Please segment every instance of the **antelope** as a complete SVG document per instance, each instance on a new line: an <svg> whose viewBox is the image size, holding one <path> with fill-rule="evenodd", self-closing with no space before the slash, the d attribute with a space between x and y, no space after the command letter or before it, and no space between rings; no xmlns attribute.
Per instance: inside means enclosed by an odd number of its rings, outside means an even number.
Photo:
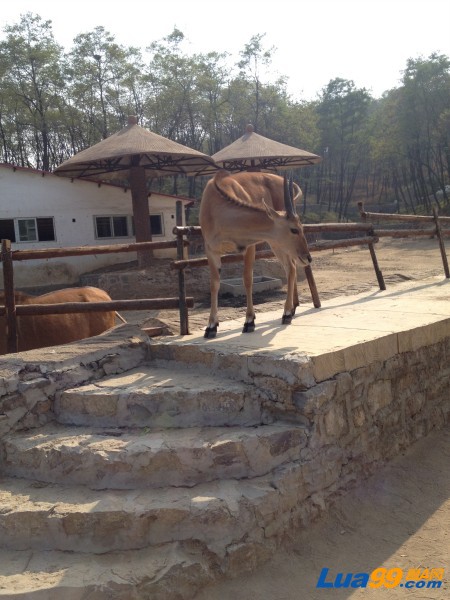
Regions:
<svg viewBox="0 0 450 600"><path fill-rule="evenodd" d="M98 335L115 326L115 319L116 313L112 311L101 311L99 312L19 316L17 320L18 336L18 352L22 351L64 344ZM19 291L15 291L15 302L21 304L55 304L75 302L96 302L111 301L111 297L101 289L93 287L79 287L62 289L38 296L32 296ZM3 315L0 319L0 355L7 354L6 337L6 321ZM0 305L4 304L4 293L0 291Z"/></svg>
<svg viewBox="0 0 450 600"><path fill-rule="evenodd" d="M220 284L221 255L231 247L244 253L244 269L243 280L246 293L247 307L243 333L253 332L255 328L255 315L252 296L253 278L253 267L256 243L264 241L268 243L285 270L287 278L287 294L282 317L282 324L290 324L299 303L296 278L297 262L306 267L312 260L300 220L295 209L295 201L302 195L299 186L278 175L259 172L244 172L233 174L221 169L207 184L202 195L199 217L210 273L211 309L208 323L204 334L204 338L213 338L217 335L218 321L218 295Z"/></svg>

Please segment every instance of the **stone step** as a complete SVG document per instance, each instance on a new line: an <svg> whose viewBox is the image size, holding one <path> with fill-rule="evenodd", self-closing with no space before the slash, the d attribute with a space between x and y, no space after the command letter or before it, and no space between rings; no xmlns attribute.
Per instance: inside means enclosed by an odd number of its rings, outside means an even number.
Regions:
<svg viewBox="0 0 450 600"><path fill-rule="evenodd" d="M214 427L158 430L126 429L111 430L82 427L70 427L52 423L36 430L15 433L3 438L0 448L3 458L3 472L8 475L58 483L86 485L94 489L137 489L171 486L191 486L204 482L220 479L257 477L265 474L284 463L299 460L301 452L307 442L307 430L303 426L282 424L248 427Z"/></svg>
<svg viewBox="0 0 450 600"><path fill-rule="evenodd" d="M273 484L274 478L284 477L282 468L277 474L249 480L234 480L218 481L189 488L175 488L147 490L91 490L83 486L67 486L13 478L4 479L1 486L0 547L7 550L51 550L81 552L88 551L93 554L124 550L137 550L174 541L187 542L194 539L200 542L215 556L223 559L228 547L246 538L262 541L265 536L265 528L274 527L292 507L292 498L279 492ZM289 466L291 471L302 469L298 464Z"/></svg>
<svg viewBox="0 0 450 600"><path fill-rule="evenodd" d="M179 427L253 425L270 422L270 417L263 411L261 393L253 386L209 374L193 367L188 369L177 366L164 367L151 365L146 365L119 375L111 376L84 386L64 391L55 404L56 419L61 423L79 425L118 427L156 427L160 428Z"/></svg>
<svg viewBox="0 0 450 600"><path fill-rule="evenodd" d="M0 598L13 600L95 600L170 600L189 600L203 587L214 580L214 567L198 550L194 544L171 543L160 547L133 551L110 553L103 555L94 555L86 553L47 551L0 551Z"/></svg>
<svg viewBox="0 0 450 600"><path fill-rule="evenodd" d="M214 344L202 343L193 343L185 337L180 345L178 337L166 338L162 341L155 339L153 343L148 346L148 356L151 364L160 365L166 365L175 364L184 369L195 369L198 365L202 365L208 372L214 376L224 376L243 381L248 381L246 367L248 356L245 346L243 352L228 352L226 348L217 351ZM259 356L264 355L264 351L260 351Z"/></svg>

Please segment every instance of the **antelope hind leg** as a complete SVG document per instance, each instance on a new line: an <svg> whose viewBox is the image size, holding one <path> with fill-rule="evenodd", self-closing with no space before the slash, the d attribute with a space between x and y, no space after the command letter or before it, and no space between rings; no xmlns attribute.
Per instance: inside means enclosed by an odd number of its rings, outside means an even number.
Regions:
<svg viewBox="0 0 450 600"><path fill-rule="evenodd" d="M209 320L204 334L204 338L211 339L216 337L219 323L218 320L218 295L220 284L220 270L221 265L220 260L220 255L217 255L205 248L208 260L210 271L210 282L211 302L211 306Z"/></svg>
<svg viewBox="0 0 450 600"><path fill-rule="evenodd" d="M246 320L243 327L242 333L250 333L255 331L255 316L252 317L254 318L250 321Z"/></svg>
<svg viewBox="0 0 450 600"><path fill-rule="evenodd" d="M282 317L282 324L290 324L292 323L292 319L295 314L295 308L293 308L290 314L284 313Z"/></svg>
<svg viewBox="0 0 450 600"><path fill-rule="evenodd" d="M219 324L217 323L213 326L209 325L205 328L204 337L206 339L212 339L216 337Z"/></svg>

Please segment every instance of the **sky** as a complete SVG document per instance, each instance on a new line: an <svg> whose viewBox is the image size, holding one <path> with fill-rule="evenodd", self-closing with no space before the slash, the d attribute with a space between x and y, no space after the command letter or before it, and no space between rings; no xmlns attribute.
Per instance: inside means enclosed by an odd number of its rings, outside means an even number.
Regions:
<svg viewBox="0 0 450 600"><path fill-rule="evenodd" d="M329 81L338 77L354 81L357 88L365 88L375 97L380 97L385 91L399 86L408 58L428 57L434 52L450 56L450 0L226 0L222 3L212 0L135 0L128 2L113 0L77 0L69 4L60 0L13 0L3 3L0 15L0 39L4 38L4 25L18 23L21 14L31 12L51 21L55 40L68 51L76 34L91 31L99 24L114 35L116 43L144 49L154 41L163 39L176 27L183 32L186 42L183 47L188 54L216 51L230 53L230 65L239 61L239 54L255 35L265 34L262 42L265 49L274 48L270 74L263 81L274 80L278 74L288 77L288 91L295 100L314 100Z"/></svg>

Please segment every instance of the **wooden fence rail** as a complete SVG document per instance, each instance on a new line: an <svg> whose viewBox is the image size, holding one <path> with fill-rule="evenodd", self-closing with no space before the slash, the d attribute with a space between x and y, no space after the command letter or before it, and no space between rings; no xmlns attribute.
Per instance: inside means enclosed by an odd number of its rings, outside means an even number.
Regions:
<svg viewBox="0 0 450 600"><path fill-rule="evenodd" d="M380 213L365 212L363 202L358 202L358 207L362 221L369 219L379 221L390 221L416 223L434 223L435 227L433 230L427 229L417 230L419 229L411 229L411 235L427 235L429 232L432 236L436 235L438 242L446 278L450 278L450 271L444 241L444 237L450 234L450 230L443 229L441 225L450 225L450 217L445 217L439 216L437 207L433 206L433 216L411 215ZM403 230L396 230L391 233L392 237L405 237L399 233ZM383 233L387 237L389 230L384 230ZM379 230L375 235L380 235Z"/></svg>
<svg viewBox="0 0 450 600"><path fill-rule="evenodd" d="M128 310L148 310L175 309L179 308L179 299L176 297L172 298L143 299L123 300L116 300L100 302L72 302L52 304L31 304L23 305L19 304L15 305L16 313L17 316L26 316L56 314L83 313L94 312ZM194 306L193 298L190 297L186 299L189 309ZM6 307L0 306L0 316L6 316Z"/></svg>
<svg viewBox="0 0 450 600"><path fill-rule="evenodd" d="M154 250L172 248L177 248L177 243L174 239L173 241L145 242L125 244L94 246L87 246L67 248L51 248L39 250L15 250L11 252L11 257L13 261L19 261L43 259L67 257L75 256L109 254L116 253L137 252L141 250L153 249ZM189 241L185 241L185 246L189 245Z"/></svg>

